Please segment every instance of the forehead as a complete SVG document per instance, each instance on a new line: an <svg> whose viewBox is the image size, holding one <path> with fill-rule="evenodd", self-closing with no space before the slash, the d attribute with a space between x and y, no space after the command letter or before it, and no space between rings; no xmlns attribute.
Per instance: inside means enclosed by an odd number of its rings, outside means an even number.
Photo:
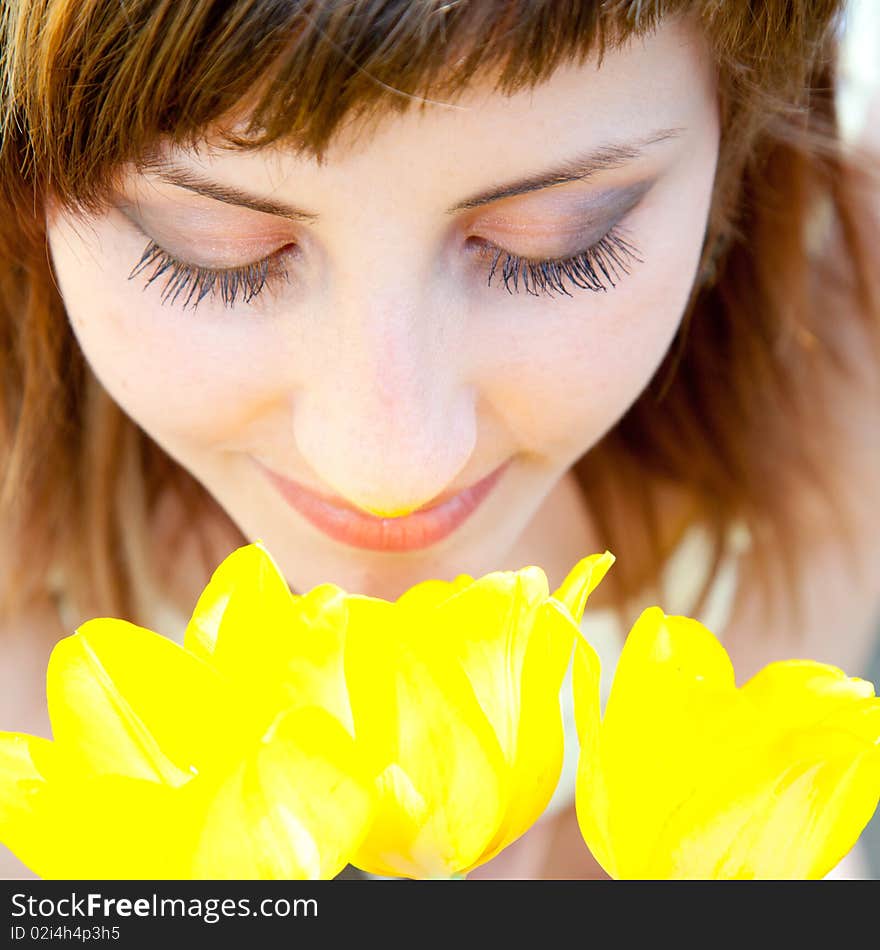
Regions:
<svg viewBox="0 0 880 950"><path fill-rule="evenodd" d="M714 74L703 37L681 20L668 20L656 32L607 52L601 62L564 63L544 83L508 96L496 91L494 77L475 83L453 101L433 100L403 113L386 113L371 127L342 127L320 162L284 141L256 150L229 149L209 135L195 148L156 148L148 181L178 184L194 181L265 199L265 210L292 209L295 220L318 227L343 221L353 228L390 216L418 227L421 219L465 212L515 192L508 187L532 185L543 212L552 210L557 199L563 209L567 195L546 185L584 180L595 172L610 186L625 186L656 173L714 129ZM648 148L669 139L684 140L677 146ZM493 205L502 216L507 203ZM586 175L575 173L580 168L594 169Z"/></svg>
<svg viewBox="0 0 880 950"><path fill-rule="evenodd" d="M684 19L665 19L653 34L630 39L623 47L606 50L600 66L595 57L581 63L564 63L542 84L506 96L495 89L496 76L483 77L454 99L427 98L412 103L404 113L386 112L368 124L346 123L330 144L323 163L301 153L295 144L282 141L258 150L228 149L210 131L195 149L158 146L149 157L229 181L283 191L292 175L296 177L299 192L308 193L310 184L348 196L353 182L375 181L401 192L411 183L416 192L428 182L458 186L466 181L500 180L552 164L553 158L568 158L592 146L650 139L655 130L666 128L686 129L705 120L706 108L714 99L713 71L705 38Z"/></svg>

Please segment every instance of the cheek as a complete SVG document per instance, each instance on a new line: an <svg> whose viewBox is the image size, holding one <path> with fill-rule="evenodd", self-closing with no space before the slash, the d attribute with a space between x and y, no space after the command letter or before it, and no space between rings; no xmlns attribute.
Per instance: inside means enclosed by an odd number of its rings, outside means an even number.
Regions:
<svg viewBox="0 0 880 950"><path fill-rule="evenodd" d="M516 306L516 321L498 321L481 347L483 352L505 356L485 368L494 409L533 451L575 458L595 444L622 416L649 383L663 359L682 320L694 282L708 218L717 156L717 139L709 123L705 136L693 146L690 158L669 175L662 188L652 191L625 227L642 261L634 261L615 287L597 294L568 287L574 297L534 298Z"/></svg>
<svg viewBox="0 0 880 950"><path fill-rule="evenodd" d="M605 294L570 289L574 299L534 300L533 315L520 323L520 328L503 346L500 336L483 344L483 352L506 355L487 370L493 407L522 441L536 451L576 457L590 448L614 425L644 390L662 361L681 322L694 280L705 224L703 209L699 202L689 213L662 215L663 231L679 235L677 243L664 241L659 226L644 230L637 243L643 263L634 262L628 274Z"/></svg>
<svg viewBox="0 0 880 950"><path fill-rule="evenodd" d="M632 274L600 298L566 302L567 315L536 320L533 331L508 350L505 360L496 364L488 378L491 403L522 444L540 453L556 454L572 458L590 449L621 417L646 386L661 361L678 326L690 287L690 280L672 280L661 270L634 279ZM555 304L544 304L544 312Z"/></svg>
<svg viewBox="0 0 880 950"><path fill-rule="evenodd" d="M89 230L72 227L59 218L47 228L53 268L73 332L95 376L121 408L148 433L166 447L195 442L213 444L235 439L257 411L264 411L268 397L264 374L254 372L253 366L266 366L263 337L242 323L241 315L212 308L192 311L161 304L156 287L143 291L143 282L125 280L131 265L126 256L105 249L114 247L114 229L97 225Z"/></svg>
<svg viewBox="0 0 880 950"><path fill-rule="evenodd" d="M680 318L678 310L650 304L654 295L632 295L619 307L604 306L601 316L593 313L564 326L554 320L555 331L535 335L528 358L513 359L493 377L490 401L522 444L536 451L570 456L579 455L591 447L624 413L647 384L666 350Z"/></svg>

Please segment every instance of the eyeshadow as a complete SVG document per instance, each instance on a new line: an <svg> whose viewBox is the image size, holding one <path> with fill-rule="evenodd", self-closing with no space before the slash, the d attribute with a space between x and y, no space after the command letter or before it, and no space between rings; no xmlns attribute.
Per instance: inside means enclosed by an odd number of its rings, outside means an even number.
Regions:
<svg viewBox="0 0 880 950"><path fill-rule="evenodd" d="M533 245L542 244L540 249L536 246L530 249L518 248L517 252L532 256L540 254L552 257L561 257L573 252L574 248L587 246L600 239L634 209L658 179L657 177L622 188L607 189L590 195L556 195L549 209L546 199L531 202L531 208L518 208L516 214L484 214L473 224L473 230L480 236L499 243L525 241ZM548 247L546 242L553 242L554 247Z"/></svg>

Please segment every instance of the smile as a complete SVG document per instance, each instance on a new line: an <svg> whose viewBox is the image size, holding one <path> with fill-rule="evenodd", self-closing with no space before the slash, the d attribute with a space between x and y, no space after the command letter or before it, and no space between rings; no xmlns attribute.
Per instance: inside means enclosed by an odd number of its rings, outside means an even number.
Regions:
<svg viewBox="0 0 880 950"><path fill-rule="evenodd" d="M281 476L261 463L257 464L286 501L315 527L336 540L355 547L383 551L407 551L425 548L448 536L469 518L494 487L509 463L509 459L479 481L451 496L438 496L438 500L408 515L400 517L377 517L356 509L342 499L319 495L296 482Z"/></svg>

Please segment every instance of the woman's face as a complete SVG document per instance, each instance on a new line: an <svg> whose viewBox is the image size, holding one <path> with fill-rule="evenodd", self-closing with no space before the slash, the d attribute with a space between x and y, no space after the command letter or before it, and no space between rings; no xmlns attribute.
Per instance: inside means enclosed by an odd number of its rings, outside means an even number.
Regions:
<svg viewBox="0 0 880 950"><path fill-rule="evenodd" d="M322 167L282 147L253 152L163 150L151 171L128 174L112 208L88 220L52 210L48 222L52 262L74 332L94 372L111 396L154 440L204 484L248 538L262 538L296 591L330 579L352 590L392 597L420 579L495 570L570 466L613 426L649 381L673 338L695 278L714 180L719 132L712 65L698 36L670 21L651 37L582 66L563 66L543 86L506 98L481 83L455 102L389 117L365 140L342 131ZM468 492L429 511L413 512L498 473L487 494ZM570 259L569 264L517 266L515 257L535 262ZM323 507L312 493L334 498L336 507Z"/></svg>

